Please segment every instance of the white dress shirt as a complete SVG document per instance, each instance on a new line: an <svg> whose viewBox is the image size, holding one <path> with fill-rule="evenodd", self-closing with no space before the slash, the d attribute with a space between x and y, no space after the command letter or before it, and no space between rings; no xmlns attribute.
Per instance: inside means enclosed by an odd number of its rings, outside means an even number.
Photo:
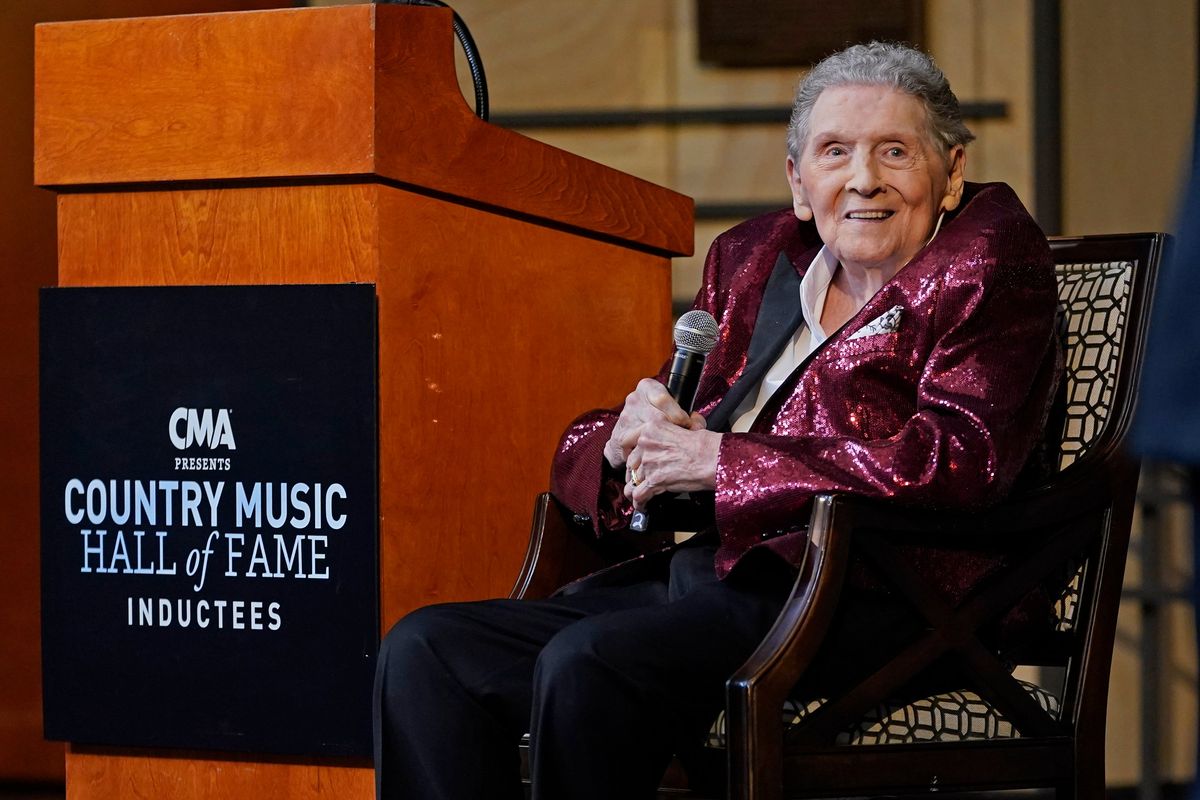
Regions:
<svg viewBox="0 0 1200 800"><path fill-rule="evenodd" d="M771 396L803 360L822 344L828 335L821 326L820 321L829 288L839 264L827 247L823 245L802 278L799 288L799 297L803 321L771 367L763 377L757 389L748 393L733 415L732 432L747 432Z"/></svg>
<svg viewBox="0 0 1200 800"><path fill-rule="evenodd" d="M789 342L764 376L756 390L749 391L733 415L732 432L747 432L771 396L803 360L819 347L828 336L820 324L828 289L840 264L824 244L801 279L799 291L803 321ZM943 211L939 216L926 246L937 236L945 215Z"/></svg>

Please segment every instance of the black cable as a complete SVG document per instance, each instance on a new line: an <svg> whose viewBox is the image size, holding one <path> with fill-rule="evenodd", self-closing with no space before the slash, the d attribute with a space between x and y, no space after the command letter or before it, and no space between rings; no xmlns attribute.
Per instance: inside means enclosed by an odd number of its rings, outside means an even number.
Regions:
<svg viewBox="0 0 1200 800"><path fill-rule="evenodd" d="M488 95L486 79L482 62L474 40L462 18L446 3L441 0L378 0L376 2L398 4L451 8L453 16L453 30L463 50L471 75L475 97L475 113L480 119L487 121L489 117Z"/></svg>

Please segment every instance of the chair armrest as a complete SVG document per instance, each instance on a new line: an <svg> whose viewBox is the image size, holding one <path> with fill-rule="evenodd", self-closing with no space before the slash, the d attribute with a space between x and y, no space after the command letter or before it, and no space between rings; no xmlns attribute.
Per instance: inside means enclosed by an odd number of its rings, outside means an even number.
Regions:
<svg viewBox="0 0 1200 800"><path fill-rule="evenodd" d="M1124 458L1121 464L1107 469L1068 469L1054 483L982 510L960 511L911 507L885 501L845 495L818 495L810 513L808 550L785 609L756 652L731 681L762 682L762 670L771 671L780 663L798 664L801 626L813 624L808 618L816 610L827 589L840 591L850 547L851 529L860 528L891 534L914 534L926 538L953 534L956 543L967 547L974 541L986 540L990 534L1001 534L1009 538L1024 531L1058 527L1110 506L1116 488L1130 490L1136 482L1137 463ZM802 668L792 667L781 679L784 683L801 675Z"/></svg>
<svg viewBox="0 0 1200 800"><path fill-rule="evenodd" d="M782 782L782 723L779 708L812 660L831 623L844 582L849 555L851 519L848 498L822 494L814 500L810 518L807 550L791 593L774 625L754 653L727 682L727 724L729 748L729 798L748 797L769 800L780 797Z"/></svg>
<svg viewBox="0 0 1200 800"><path fill-rule="evenodd" d="M836 498L840 513L851 516L854 526L895 534L919 534L924 538L950 536L957 545L970 547L973 542L984 542L994 534L1009 538L1022 532L1063 526L1085 515L1108 508L1121 492L1131 492L1136 488L1138 463L1128 458L1113 458L1100 465L1080 462L1057 476L1052 484L1044 485L985 508L974 510L953 510L906 506L894 502L846 496Z"/></svg>
<svg viewBox="0 0 1200 800"><path fill-rule="evenodd" d="M810 516L807 551L791 593L775 623L757 649L727 683L727 718L730 799L775 800L781 796L783 753L781 705L811 663L829 627L843 588L850 556L853 528L882 534L894 541L920 536L926 542L936 538L959 547L1010 545L1024 533L1035 542L1049 529L1079 529L1080 520L1103 513L1132 496L1137 484L1137 464L1133 460L1108 458L1101 462L1080 462L1055 478L1055 482L989 508L975 511L930 510L847 496L822 495L815 498ZM1066 536L1055 539L1059 548L1071 547L1078 537Z"/></svg>
<svg viewBox="0 0 1200 800"><path fill-rule="evenodd" d="M607 537L597 538L589 524L575 520L574 516L547 492L538 495L535 501L529 541L523 565L509 596L513 598L545 598L565 584L622 560L662 548L672 540L672 531L641 534L617 531Z"/></svg>
<svg viewBox="0 0 1200 800"><path fill-rule="evenodd" d="M992 535L1003 535L1009 542L1024 532L1060 528L1084 516L1108 509L1118 488L1130 493L1136 485L1137 463L1126 458L1106 469L1071 469L1056 478L1055 483L985 509L974 511L952 511L902 506L895 503L845 495L821 495L815 498L809 521L808 549L790 596L776 622L753 655L728 682L731 716L735 697L748 697L761 692L765 701L782 700L800 678L827 629L843 583L850 552L853 528L904 536L951 537L956 545L986 544Z"/></svg>

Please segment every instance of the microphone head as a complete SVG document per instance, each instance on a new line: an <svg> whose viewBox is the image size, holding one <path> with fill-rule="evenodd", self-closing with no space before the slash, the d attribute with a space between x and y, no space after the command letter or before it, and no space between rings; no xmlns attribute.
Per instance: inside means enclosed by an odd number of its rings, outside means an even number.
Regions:
<svg viewBox="0 0 1200 800"><path fill-rule="evenodd" d="M681 315L674 328L674 342L677 347L691 352L706 355L715 347L718 333L718 326L712 315L705 311L699 310L693 310Z"/></svg>

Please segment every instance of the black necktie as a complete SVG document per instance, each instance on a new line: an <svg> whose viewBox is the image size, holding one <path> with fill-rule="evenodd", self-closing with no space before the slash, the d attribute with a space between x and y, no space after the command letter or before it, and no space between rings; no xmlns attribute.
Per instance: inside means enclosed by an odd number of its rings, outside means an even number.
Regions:
<svg viewBox="0 0 1200 800"><path fill-rule="evenodd" d="M799 295L800 280L793 265L784 253L780 252L772 273L768 280L747 353L747 363L740 376L706 420L708 430L723 432L728 430L732 416L748 393L756 387L803 321Z"/></svg>

